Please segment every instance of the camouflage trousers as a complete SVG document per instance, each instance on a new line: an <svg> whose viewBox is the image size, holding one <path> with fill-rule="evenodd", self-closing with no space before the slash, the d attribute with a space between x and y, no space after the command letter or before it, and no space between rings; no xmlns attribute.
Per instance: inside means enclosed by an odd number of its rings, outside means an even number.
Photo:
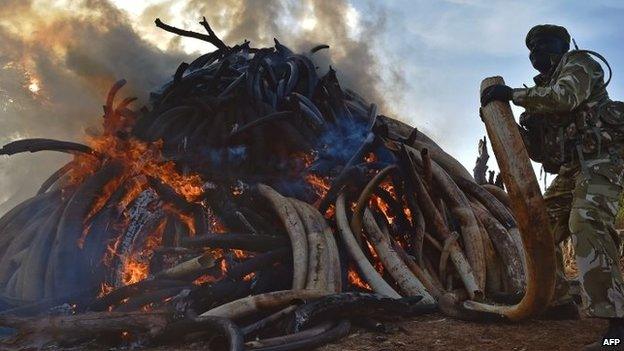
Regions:
<svg viewBox="0 0 624 351"><path fill-rule="evenodd" d="M582 296L586 311L590 316L603 318L624 317L624 281L619 266L619 247L620 241L614 227L615 217L618 211L623 182L622 175L624 168L621 162L614 162L608 159L586 160L585 171L578 166L563 166L558 174L546 191L544 195L556 242L560 243L566 239L570 239L574 249ZM571 288L570 282L566 280L563 270L561 247L557 245L558 268L557 282L553 304L570 298Z"/></svg>

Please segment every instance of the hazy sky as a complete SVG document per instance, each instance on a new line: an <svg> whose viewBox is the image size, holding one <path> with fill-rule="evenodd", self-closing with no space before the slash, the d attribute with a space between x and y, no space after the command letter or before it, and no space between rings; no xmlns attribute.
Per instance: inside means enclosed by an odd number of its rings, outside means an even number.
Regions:
<svg viewBox="0 0 624 351"><path fill-rule="evenodd" d="M620 29L624 19L624 1L558 1L404 0L388 1L354 0L263 0L152 0L148 1L102 0L0 0L0 144L21 137L57 137L63 139L80 139L85 127L97 126L105 90L115 78L127 78L139 96L170 76L181 60L214 49L198 40L177 38L153 27L155 16L178 26L201 31L197 21L204 15L208 16L216 32L228 40L250 39L259 45L268 45L274 36L297 49L309 48L320 41L327 41L332 47L322 53L344 74L343 79L364 95L385 102L385 113L405 121L424 131L471 171L475 160L477 140L486 133L478 115L478 87L484 76L501 75L513 88L532 83L533 72L524 43L525 32L536 23L552 23L566 26L581 48L596 50L608 59L615 72L609 91L614 99L624 99L624 32ZM0 158L0 201L24 198L67 158L47 154ZM32 93L34 86L41 91Z"/></svg>

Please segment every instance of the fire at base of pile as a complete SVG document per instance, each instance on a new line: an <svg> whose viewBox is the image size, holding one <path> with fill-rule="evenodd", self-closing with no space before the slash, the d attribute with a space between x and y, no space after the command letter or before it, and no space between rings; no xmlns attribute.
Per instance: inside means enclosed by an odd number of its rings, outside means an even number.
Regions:
<svg viewBox="0 0 624 351"><path fill-rule="evenodd" d="M230 48L218 39L204 20L208 35L178 30L157 20L157 25L166 30L207 40L219 49L180 66L172 81L151 96L150 108L131 110L131 97L116 103L115 97L125 82L113 85L104 107L103 132L82 144L45 139L18 140L1 148L0 154L49 150L74 153L73 160L53 174L35 195L0 218L0 286L4 311L0 313L0 324L19 329L9 342L15 345L72 344L98 337L117 343L135 341L162 343L226 335L230 349L294 349L318 346L349 333L350 320L417 314L434 310L438 301L484 300L487 296L522 294L525 280L521 240L504 191L477 184L464 168L422 133L394 120L377 114L377 108L349 90L341 88L333 69L319 78L310 57L294 53L277 41L274 48L251 48L247 42ZM455 303L442 309L448 314L461 315Z"/></svg>

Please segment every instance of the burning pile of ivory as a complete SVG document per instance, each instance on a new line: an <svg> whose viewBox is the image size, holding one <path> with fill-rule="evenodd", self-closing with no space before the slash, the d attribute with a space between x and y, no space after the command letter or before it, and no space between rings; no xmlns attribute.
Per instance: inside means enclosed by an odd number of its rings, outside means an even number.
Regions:
<svg viewBox="0 0 624 351"><path fill-rule="evenodd" d="M124 80L113 86L104 104L103 133L88 137L84 144L47 139L18 140L0 148L0 155L49 150L72 153L74 158L47 179L36 194L0 218L0 326L18 329L7 342L16 345L73 344L96 338L115 344L135 342L157 344L203 339L227 341L230 350L290 350L318 346L348 334L351 324L400 315L410 316L435 310L442 299L483 301L502 296L522 296L525 282L522 244L506 193L499 187L478 184L460 164L420 131L377 113L377 108L352 91L341 87L333 68L320 78L310 56L327 46L314 47L308 55L296 54L276 40L274 48L252 48L248 42L230 47L217 38L204 20L208 35L181 30L156 21L158 26L168 31L209 41L219 49L179 66L171 82L152 94L148 107L132 109L133 98L117 99ZM456 308L440 305L443 312L458 316Z"/></svg>

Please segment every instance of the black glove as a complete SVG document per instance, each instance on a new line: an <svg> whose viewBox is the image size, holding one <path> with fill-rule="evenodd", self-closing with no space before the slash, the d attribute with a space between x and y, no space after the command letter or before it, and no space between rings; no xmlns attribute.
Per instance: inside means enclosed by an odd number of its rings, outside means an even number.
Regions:
<svg viewBox="0 0 624 351"><path fill-rule="evenodd" d="M512 88L505 85L497 84L499 85L493 85L487 88L482 92L480 100L481 100L481 106L485 106L492 101L498 101L507 102L512 100L513 90Z"/></svg>

